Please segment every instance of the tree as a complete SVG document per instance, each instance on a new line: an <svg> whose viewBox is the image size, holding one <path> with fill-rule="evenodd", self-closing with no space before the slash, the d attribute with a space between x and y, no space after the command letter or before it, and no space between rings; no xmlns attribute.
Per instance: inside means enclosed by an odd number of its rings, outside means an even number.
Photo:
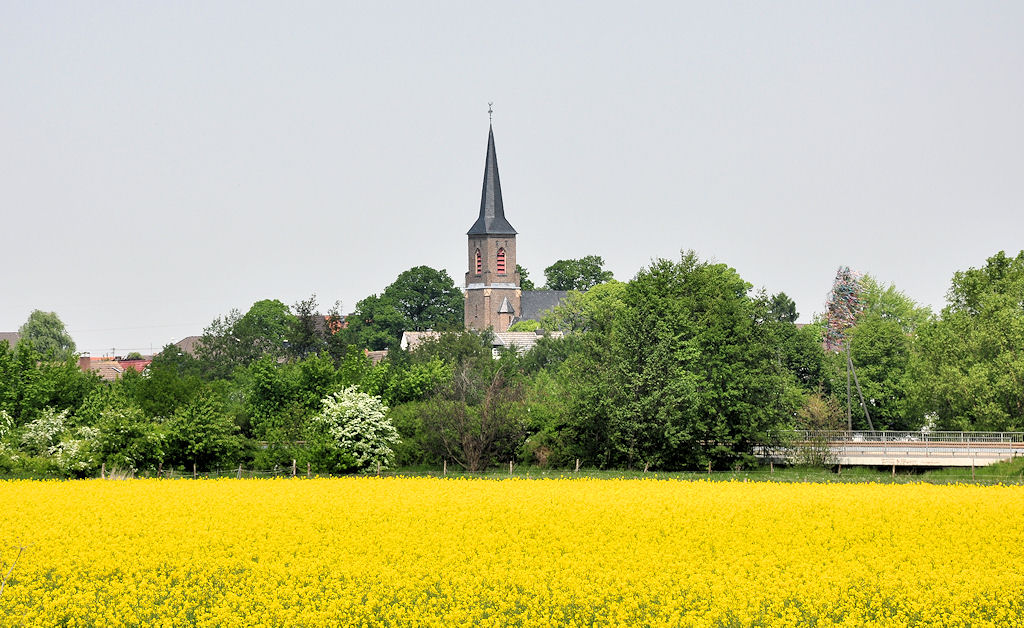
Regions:
<svg viewBox="0 0 1024 628"><path fill-rule="evenodd" d="M531 291L536 289L534 282L528 278L529 274L525 268L518 264L516 266L517 273L520 275L520 289L526 291Z"/></svg>
<svg viewBox="0 0 1024 628"><path fill-rule="evenodd" d="M215 396L208 391L198 393L189 403L184 405L176 412L167 425L167 450L168 460L173 463L195 465L198 469L205 470L213 469L219 465L236 463L244 447L238 427L220 408Z"/></svg>
<svg viewBox="0 0 1024 628"><path fill-rule="evenodd" d="M41 355L54 359L63 360L72 356L75 352L75 344L71 337L66 330L65 326L56 313L34 310L19 330L20 337L19 342L29 342Z"/></svg>
<svg viewBox="0 0 1024 628"><path fill-rule="evenodd" d="M1001 251L988 259L985 266L955 273L941 317L921 325L918 330L918 344L910 370L914 401L919 412L933 414L938 429L1015 431L1024 429L1024 356L1020 349L1024 346L1024 251L1011 258Z"/></svg>
<svg viewBox="0 0 1024 628"><path fill-rule="evenodd" d="M769 304L769 317L774 320L781 322L795 323L800 314L796 311L796 303L783 292L779 292L771 297Z"/></svg>
<svg viewBox="0 0 1024 628"><path fill-rule="evenodd" d="M142 409L147 416L168 418L175 414L179 408L192 400L203 385L200 362L191 355L181 351L176 345L167 345L153 360L149 367L147 376L142 376L130 369L120 381L131 399Z"/></svg>
<svg viewBox="0 0 1024 628"><path fill-rule="evenodd" d="M522 386L508 378L502 368L490 358L479 360L466 360L458 364L449 385L422 407L421 415L424 428L437 435L442 448L440 454L451 459L471 473L482 472L499 458L510 460L521 446L525 428Z"/></svg>
<svg viewBox="0 0 1024 628"><path fill-rule="evenodd" d="M208 374L214 377L227 377L236 367L248 365L264 356L280 358L288 354L290 337L297 325L296 318L282 301L269 299L255 302L244 315L233 309L226 317L216 319L205 329L198 348L198 355L205 365Z"/></svg>
<svg viewBox="0 0 1024 628"><path fill-rule="evenodd" d="M445 270L436 270L427 266L417 266L401 273L383 292L383 297L395 305L407 323L407 330L454 330L462 327L464 315L464 297Z"/></svg>
<svg viewBox="0 0 1024 628"><path fill-rule="evenodd" d="M863 413L852 412L854 427L865 429L872 425L877 429L910 430L919 428L924 420L923 414L910 406L908 371L917 331L931 316L930 309L921 306L893 285L884 285L870 275L864 275L859 281L860 289L858 295L860 309L851 326L844 332L860 391L853 394L853 405L857 404L862 393L872 420L869 424ZM845 398L847 374L845 350L829 355L832 375L831 390L838 398Z"/></svg>
<svg viewBox="0 0 1024 628"><path fill-rule="evenodd" d="M317 310L317 299L315 294L293 305L294 314L293 325L288 334L288 354L297 359L302 359L312 354L319 353L327 348L327 339L330 334L328 322Z"/></svg>
<svg viewBox="0 0 1024 628"><path fill-rule="evenodd" d="M648 465L665 468L702 468L709 464L721 467L738 462L751 462L754 443L765 442L770 432L787 422L798 404L799 396L776 358L777 352L770 328L765 323L768 313L767 301L748 298L749 285L729 266L702 262L690 251L677 262L657 260L626 286L623 314L615 321L614 342L618 364L618 389L613 393L620 397L608 426L617 463L631 466Z"/></svg>
<svg viewBox="0 0 1024 628"><path fill-rule="evenodd" d="M378 466L382 469L389 467L394 457L393 447L400 441L399 435L387 417L388 409L379 398L360 392L353 386L323 398L321 411L310 420L309 439L314 450L320 453L319 459L329 461L326 471L333 472L356 470L368 471Z"/></svg>
<svg viewBox="0 0 1024 628"><path fill-rule="evenodd" d="M409 329L407 321L392 301L383 296L371 295L357 303L355 312L347 318L347 326L344 331L347 343L361 349L381 350L396 346L404 330Z"/></svg>
<svg viewBox="0 0 1024 628"><path fill-rule="evenodd" d="M379 295L372 295L357 303L356 311L349 319L349 325L346 331L349 342L363 348L378 350L396 346L403 331L434 329L438 331L462 329L464 314L464 296L444 270L439 271L426 266L418 266L403 272Z"/></svg>
<svg viewBox="0 0 1024 628"><path fill-rule="evenodd" d="M561 303L551 310L544 313L541 320L541 328L571 332L593 331L604 334L610 333L612 323L622 310L622 300L627 284L609 278L609 280L584 292L571 291Z"/></svg>
<svg viewBox="0 0 1024 628"><path fill-rule="evenodd" d="M613 278L612 272L603 270L604 261L602 257L594 255L589 255L579 259L559 260L544 270L548 289L557 290L587 290L599 284L609 281Z"/></svg>

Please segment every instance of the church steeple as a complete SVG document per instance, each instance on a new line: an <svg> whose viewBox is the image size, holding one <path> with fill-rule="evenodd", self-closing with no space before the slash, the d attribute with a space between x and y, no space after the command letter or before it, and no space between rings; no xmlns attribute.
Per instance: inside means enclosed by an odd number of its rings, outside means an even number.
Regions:
<svg viewBox="0 0 1024 628"><path fill-rule="evenodd" d="M517 232L505 218L501 190L493 133L493 127L489 127L489 131L482 194L479 217L467 233L467 235L515 235Z"/></svg>
<svg viewBox="0 0 1024 628"><path fill-rule="evenodd" d="M468 232L468 248L465 302L465 325L467 329L506 331L520 311L521 303L520 276L516 262L516 231L505 218L493 134L493 128L489 128L488 142L479 217Z"/></svg>

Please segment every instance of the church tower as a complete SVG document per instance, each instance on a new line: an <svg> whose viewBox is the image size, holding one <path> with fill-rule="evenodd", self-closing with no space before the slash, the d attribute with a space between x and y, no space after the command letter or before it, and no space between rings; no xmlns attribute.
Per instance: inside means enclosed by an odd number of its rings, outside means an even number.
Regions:
<svg viewBox="0 0 1024 628"><path fill-rule="evenodd" d="M514 319L521 314L520 276L516 264L516 231L505 218L492 127L489 132L479 217L468 232L468 270L465 281L465 325L466 329L483 330L490 328L497 332L505 332Z"/></svg>

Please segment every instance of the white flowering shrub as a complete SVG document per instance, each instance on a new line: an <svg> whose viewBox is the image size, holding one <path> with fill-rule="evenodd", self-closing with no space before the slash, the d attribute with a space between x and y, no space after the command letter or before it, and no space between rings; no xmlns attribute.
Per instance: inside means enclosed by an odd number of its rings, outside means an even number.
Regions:
<svg viewBox="0 0 1024 628"><path fill-rule="evenodd" d="M14 419L7 411L0 409L0 440L2 440L13 430L14 424Z"/></svg>
<svg viewBox="0 0 1024 628"><path fill-rule="evenodd" d="M382 470L391 465L394 457L393 446L401 442L398 433L387 416L388 408L379 398L359 391L354 386L323 398L321 411L311 419L311 446L316 457L324 460L327 471L360 470L375 470L378 462Z"/></svg>
<svg viewBox="0 0 1024 628"><path fill-rule="evenodd" d="M50 407L46 407L39 417L24 426L21 436L22 451L34 455L52 455L61 435L64 431L68 410L58 412Z"/></svg>
<svg viewBox="0 0 1024 628"><path fill-rule="evenodd" d="M52 449L52 454L59 469L70 476L82 477L90 474L100 466L95 455L100 432L97 428L82 426L68 434Z"/></svg>

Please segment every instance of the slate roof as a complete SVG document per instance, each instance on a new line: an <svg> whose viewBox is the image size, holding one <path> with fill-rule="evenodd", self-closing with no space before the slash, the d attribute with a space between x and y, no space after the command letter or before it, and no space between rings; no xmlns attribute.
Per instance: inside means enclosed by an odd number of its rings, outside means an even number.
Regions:
<svg viewBox="0 0 1024 628"><path fill-rule="evenodd" d="M503 206L496 154L494 145L493 128L489 130L482 194L479 217L467 233L467 235L516 235L516 231L505 218Z"/></svg>
<svg viewBox="0 0 1024 628"><path fill-rule="evenodd" d="M9 345L10 349L14 349L21 335L17 332L0 332L0 342L7 341Z"/></svg>
<svg viewBox="0 0 1024 628"><path fill-rule="evenodd" d="M539 320L544 313L560 304L568 295L568 291L542 290L533 290L531 291L522 291L521 296L521 309L520 320Z"/></svg>

